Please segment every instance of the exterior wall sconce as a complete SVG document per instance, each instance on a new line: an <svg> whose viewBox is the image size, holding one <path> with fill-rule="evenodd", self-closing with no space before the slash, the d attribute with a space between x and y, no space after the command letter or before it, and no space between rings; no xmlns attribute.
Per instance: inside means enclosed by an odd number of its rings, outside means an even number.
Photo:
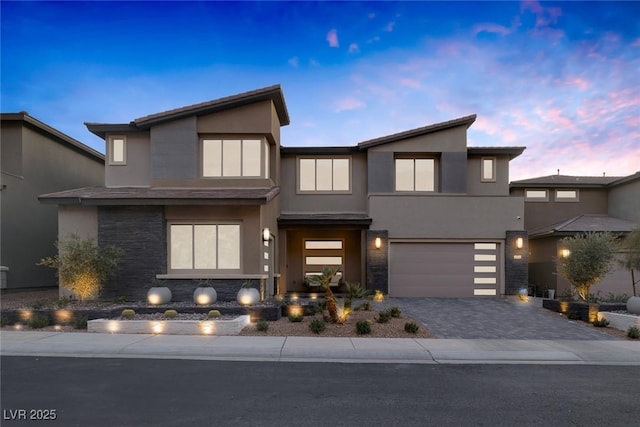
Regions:
<svg viewBox="0 0 640 427"><path fill-rule="evenodd" d="M524 244L523 238L522 237L518 237L515 242L517 250L518 249L522 249Z"/></svg>
<svg viewBox="0 0 640 427"><path fill-rule="evenodd" d="M382 242L380 237L376 237L374 241L374 244L376 249L380 249L382 246Z"/></svg>
<svg viewBox="0 0 640 427"><path fill-rule="evenodd" d="M262 236L264 242L268 242L270 240L271 236L270 230L268 227L263 229Z"/></svg>
<svg viewBox="0 0 640 427"><path fill-rule="evenodd" d="M560 254L561 257L563 258L567 258L569 257L571 253L569 249L561 249Z"/></svg>

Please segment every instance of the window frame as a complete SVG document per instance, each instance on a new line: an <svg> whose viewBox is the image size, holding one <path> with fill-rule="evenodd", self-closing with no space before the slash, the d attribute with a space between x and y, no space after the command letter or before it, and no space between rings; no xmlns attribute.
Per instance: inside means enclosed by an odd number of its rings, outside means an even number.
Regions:
<svg viewBox="0 0 640 427"><path fill-rule="evenodd" d="M399 193L407 193L411 194L418 193L426 194L431 193L436 193L438 188L438 161L437 157L430 155L417 156L415 155L396 155L394 158L394 192ZM432 190L416 190L416 160L431 160L433 163ZM398 175L397 160L413 160L413 190L398 190Z"/></svg>
<svg viewBox="0 0 640 427"><path fill-rule="evenodd" d="M342 261L341 268L339 274L343 279L344 277L346 266L346 242L345 238L339 237L332 238L316 237L306 237L302 239L302 269L303 279L306 280L309 275L322 274L323 266L332 266L335 264L307 264L307 258L326 257L340 257ZM307 248L307 242L312 242L316 243L321 242L340 242L340 248Z"/></svg>
<svg viewBox="0 0 640 427"><path fill-rule="evenodd" d="M167 247L167 274L214 274L239 273L243 271L242 232L242 223L234 221L167 221L167 237L166 241ZM195 226L216 226L216 269L199 269L195 268ZM172 268L172 226L191 226L191 233L192 237L191 244L191 260L192 268L188 269L176 269ZM234 225L238 226L238 269L219 268L220 263L219 226Z"/></svg>
<svg viewBox="0 0 640 427"><path fill-rule="evenodd" d="M127 163L127 139L125 135L110 135L108 138L108 164L112 166L125 166ZM115 161L115 146L114 144L116 140L122 140L122 161Z"/></svg>
<svg viewBox="0 0 640 427"><path fill-rule="evenodd" d="M549 200L549 190L547 189L542 189L530 188L524 190L524 201L527 202L548 202ZM545 195L544 197L529 197L528 194L529 191L542 191L546 194Z"/></svg>
<svg viewBox="0 0 640 427"><path fill-rule="evenodd" d="M353 188L353 181L352 177L353 173L353 161L352 156L346 155L344 156L339 155L335 156L296 156L296 194L352 194ZM318 172L317 161L319 160L331 160L331 186L334 187L335 175L334 160L347 160L348 164L347 178L348 178L348 190L318 190ZM314 160L314 190L301 190L301 160Z"/></svg>
<svg viewBox="0 0 640 427"><path fill-rule="evenodd" d="M208 135L204 136L200 135L199 155L200 159L199 164L200 174L200 178L205 179L269 179L270 170L270 160L269 155L272 150L266 138L259 135ZM224 141L240 141L239 155L240 175L225 175L224 150ZM205 175L205 141L220 141L220 175ZM244 175L244 170L245 164L244 160L245 154L244 141L259 141L260 157L258 162L259 171L259 175Z"/></svg>
<svg viewBox="0 0 640 427"><path fill-rule="evenodd" d="M481 182L496 182L497 166L497 158L495 157L481 157ZM489 160L492 162L491 178L485 178L485 161Z"/></svg>
<svg viewBox="0 0 640 427"><path fill-rule="evenodd" d="M579 190L577 189L555 189L554 194L554 199L556 202L563 203L572 203L579 202ZM575 192L575 197L558 197L558 193L563 191L566 192Z"/></svg>

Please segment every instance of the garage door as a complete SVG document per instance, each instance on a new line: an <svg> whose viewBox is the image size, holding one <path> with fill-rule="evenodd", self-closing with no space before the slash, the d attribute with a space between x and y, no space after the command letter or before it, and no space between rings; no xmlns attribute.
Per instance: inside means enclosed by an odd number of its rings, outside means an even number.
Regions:
<svg viewBox="0 0 640 427"><path fill-rule="evenodd" d="M499 245L495 243L397 243L392 242L390 246L390 259L389 264L390 272L389 295L395 297L470 297L484 295L498 295L498 266L499 262L498 249Z"/></svg>

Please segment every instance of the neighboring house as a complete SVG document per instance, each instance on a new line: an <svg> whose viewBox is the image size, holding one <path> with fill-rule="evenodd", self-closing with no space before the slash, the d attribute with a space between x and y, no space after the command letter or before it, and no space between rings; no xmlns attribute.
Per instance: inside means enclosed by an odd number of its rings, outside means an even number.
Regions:
<svg viewBox="0 0 640 427"><path fill-rule="evenodd" d="M550 288L562 294L570 288L568 281L557 274L556 259L568 255L561 239L585 232L611 232L622 237L640 225L640 172L626 177L599 177L554 175L511 182L511 194L525 200L525 228L529 234L529 280L536 288L539 295ZM613 271L606 276L591 291L604 293L632 294L630 273L616 266Z"/></svg>
<svg viewBox="0 0 640 427"><path fill-rule="evenodd" d="M0 171L1 237L0 262L2 273L2 288L9 290L57 286L57 281L53 270L36 265L41 258L55 254L54 244L58 235L58 214L55 207L43 205L38 202L38 194L64 190L81 186L104 185L104 156L98 152L34 118L25 112L0 114L1 129L0 140Z"/></svg>
<svg viewBox="0 0 640 427"><path fill-rule="evenodd" d="M270 295L269 278L276 276L275 293L313 292L306 279L322 271L323 266L342 265L341 281L358 282L396 296L487 296L513 293L527 282L527 257L523 199L509 196L508 173L509 161L522 153L524 147L467 147L466 131L476 119L470 116L344 147L280 147L280 127L290 123L281 87L274 86L144 117L125 124L86 124L90 131L105 139L107 148L106 187L84 188L40 196L42 202L60 205L61 233L75 231L98 239L100 245L115 244L125 251L117 275L104 289L103 296L142 299L150 286L169 286L177 300L190 299L194 289L206 278L215 286L220 299L233 300L243 281L264 287ZM269 228L271 247L263 242L263 229Z"/></svg>

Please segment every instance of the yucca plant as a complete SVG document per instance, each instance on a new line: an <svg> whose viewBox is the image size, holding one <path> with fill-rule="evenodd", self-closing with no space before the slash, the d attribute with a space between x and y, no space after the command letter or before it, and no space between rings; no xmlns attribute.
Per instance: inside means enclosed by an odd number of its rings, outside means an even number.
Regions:
<svg viewBox="0 0 640 427"><path fill-rule="evenodd" d="M326 304L330 319L332 323L341 323L336 298L331 289L330 284L333 278L340 270L341 266L331 267L324 266L321 276L319 275L310 276L308 280L312 283L319 285L324 291Z"/></svg>

